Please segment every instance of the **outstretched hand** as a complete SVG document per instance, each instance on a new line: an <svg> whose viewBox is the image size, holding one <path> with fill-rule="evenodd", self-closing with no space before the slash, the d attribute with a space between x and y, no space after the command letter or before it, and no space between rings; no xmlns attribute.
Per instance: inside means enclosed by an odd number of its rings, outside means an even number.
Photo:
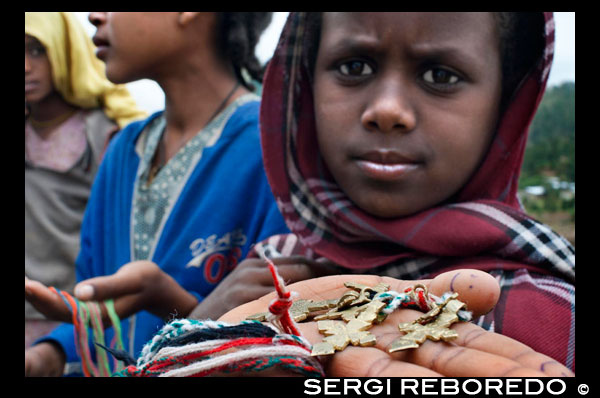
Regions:
<svg viewBox="0 0 600 398"><path fill-rule="evenodd" d="M40 282L25 277L25 299L29 302L41 313L48 319L63 322L71 322L71 313L68 307L58 295L53 292L46 286Z"/></svg>
<svg viewBox="0 0 600 398"><path fill-rule="evenodd" d="M126 264L113 275L91 278L81 282L75 286L74 295L77 299L84 301L101 301L114 298L115 309L120 318L125 318L141 310L146 310L160 317L167 319L175 314L179 317L186 317L197 304L197 299L183 288L170 276L162 271L156 264L149 261L137 261ZM25 297L33 306L50 319L66 322L71 322L71 312L61 298L42 283L25 278ZM110 323L108 316L103 309L103 322Z"/></svg>
<svg viewBox="0 0 600 398"><path fill-rule="evenodd" d="M414 310L403 309L394 311L382 324L373 326L370 330L378 339L375 347L358 347L350 346L332 356L324 357L327 377L392 377L397 376L430 377L504 377L517 376L521 377L572 376L572 372L556 361L511 338L487 331L471 323L461 322L452 326L460 336L451 342L435 342L427 340L419 348L389 353L386 348L401 335L396 326L402 322L410 322L423 314ZM459 300L464 302L475 317L490 312L499 297L499 287L495 279L485 272L474 270L458 270L442 274L431 280L407 281L369 275L336 275L304 281L289 285L287 289L299 293L299 298L321 300L337 298L345 292L344 282L353 281L372 286L380 282L388 283L392 289L399 292L420 282L428 287L429 291L438 296L449 291L459 292ZM264 312L275 297L274 293L234 309L221 317L221 321L236 323L255 313ZM319 334L315 322L302 322L297 325L304 336L313 344L322 341L323 336Z"/></svg>

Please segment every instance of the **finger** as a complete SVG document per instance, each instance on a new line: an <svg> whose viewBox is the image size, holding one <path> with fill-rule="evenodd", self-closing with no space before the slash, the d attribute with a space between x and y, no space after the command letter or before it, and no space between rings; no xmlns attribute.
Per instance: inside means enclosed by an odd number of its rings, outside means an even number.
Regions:
<svg viewBox="0 0 600 398"><path fill-rule="evenodd" d="M297 264L286 264L278 265L277 267L279 275L282 277L286 284L289 284L310 279L315 277L314 270L311 265L295 263ZM271 285L273 284L271 280Z"/></svg>
<svg viewBox="0 0 600 398"><path fill-rule="evenodd" d="M443 273L437 276L429 282L428 286L431 293L439 296L447 292L455 292L459 293L458 299L467 304L468 310L472 311L474 316L482 315L487 313L494 307L498 300L500 293L500 288L498 283L493 276L485 272L472 269L462 269Z"/></svg>
<svg viewBox="0 0 600 398"><path fill-rule="evenodd" d="M442 376L441 374L421 366L412 363L395 361L385 352L373 347L347 347L346 349L330 357L326 367L326 373L328 377L396 377L400 376L405 377L438 377Z"/></svg>
<svg viewBox="0 0 600 398"><path fill-rule="evenodd" d="M548 356L535 351L528 346L518 341L507 336L487 331L476 325L469 323L459 323L452 328L457 331L459 336L452 342L457 345L505 357L513 360L524 366L541 371L548 376L557 377L566 377L575 375L569 369L557 361Z"/></svg>
<svg viewBox="0 0 600 398"><path fill-rule="evenodd" d="M276 266L279 274L287 284L288 284L332 273L333 267L328 264L323 264L313 261L301 256L292 256L290 257L279 257L272 260ZM274 288L272 276L268 268L267 262L261 259L247 259L242 263L247 272L253 272L253 280L261 285L270 286Z"/></svg>
<svg viewBox="0 0 600 398"><path fill-rule="evenodd" d="M517 360L519 355L523 352L524 345L512 339L493 333L487 332L475 325L467 323L453 324L452 329L458 331L459 337L449 343L441 341L437 342L427 340L417 348L399 351L389 354L391 358L397 361L409 362L419 366L425 367L449 377L507 377L511 376L530 377L537 377L546 376L541 371L538 363ZM420 312L412 310L401 310L395 312L383 323L372 328L371 332L377 336L377 343L376 347L387 353L394 341L402 335L396 327L401 322L410 322L420 315ZM477 342L473 335L469 338L469 331L474 331L480 329L487 338ZM500 346L504 344L510 345L506 350Z"/></svg>
<svg viewBox="0 0 600 398"><path fill-rule="evenodd" d="M144 277L148 274L153 263L145 261L140 261L127 264L122 267L113 275L103 276L88 279L79 283L75 286L74 293L77 298L81 300L87 301L91 300L100 301L108 299L114 299L122 296L135 294L140 292L144 287Z"/></svg>
<svg viewBox="0 0 600 398"><path fill-rule="evenodd" d="M266 286L255 284L248 285L244 285L238 289L234 288L231 293L230 297L232 298L229 303L224 303L228 308L228 310L235 307L246 303L251 302L265 296L274 291L274 288L270 286ZM270 302L265 304L267 305L260 311L267 311L267 307Z"/></svg>
<svg viewBox="0 0 600 398"><path fill-rule="evenodd" d="M282 257L276 258L272 260L274 264L278 266L285 265L304 264L310 267L310 269L312 272L312 277L318 277L330 275L338 275L344 272L344 269L329 261L318 261L312 260L302 256L290 256L288 257Z"/></svg>
<svg viewBox="0 0 600 398"><path fill-rule="evenodd" d="M75 286L74 293L77 298L84 301L91 301L89 300L100 301L110 299L114 299L123 296L139 293L142 289L137 280L140 279L136 276L126 276L114 274L114 275L91 278L81 282Z"/></svg>
<svg viewBox="0 0 600 398"><path fill-rule="evenodd" d="M65 322L72 322L71 312L61 297L56 294L40 282L26 278L25 283L25 299L29 302L40 312L47 318L50 319Z"/></svg>
<svg viewBox="0 0 600 398"><path fill-rule="evenodd" d="M391 356L394 360L411 362L417 365L426 367L449 377L545 377L544 373L506 357L501 356L444 342L435 342L427 340L418 348L392 353Z"/></svg>

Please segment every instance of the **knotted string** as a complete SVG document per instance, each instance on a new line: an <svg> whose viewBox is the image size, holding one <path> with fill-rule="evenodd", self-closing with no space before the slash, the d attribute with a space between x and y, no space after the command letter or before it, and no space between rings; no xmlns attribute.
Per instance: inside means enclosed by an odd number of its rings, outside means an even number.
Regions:
<svg viewBox="0 0 600 398"><path fill-rule="evenodd" d="M267 256L264 249L260 248L258 251L259 256L265 261L267 262L269 270L271 274L278 297L271 302L268 308L271 314L268 318L269 321L286 333L298 336L302 336L295 322L291 316L289 310L293 303L293 298L297 297L297 292L288 292L285 287L285 283L279 274L275 265Z"/></svg>

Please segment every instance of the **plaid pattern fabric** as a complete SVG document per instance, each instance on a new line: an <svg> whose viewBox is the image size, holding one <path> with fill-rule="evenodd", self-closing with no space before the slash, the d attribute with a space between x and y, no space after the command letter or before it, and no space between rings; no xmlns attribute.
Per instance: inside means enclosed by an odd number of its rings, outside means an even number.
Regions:
<svg viewBox="0 0 600 398"><path fill-rule="evenodd" d="M510 209L501 209L498 205L479 203L463 203L454 205L454 207L478 213L483 217L488 217L491 222L495 222L504 228L505 233L510 242L494 253L503 258L511 258L516 257L529 264L545 264L552 272L564 276L568 279L574 281L575 277L575 249L566 239L550 229L547 225L538 222L530 218L512 215Z"/></svg>
<svg viewBox="0 0 600 398"><path fill-rule="evenodd" d="M536 351L543 353L563 364L575 372L575 290L573 285L558 278L551 276L537 274L524 269L510 271L498 270L489 272L499 281L501 289L501 295L497 304L491 312L472 321L487 330L505 335L518 340L527 345ZM541 325L554 325L551 327L545 327Z"/></svg>

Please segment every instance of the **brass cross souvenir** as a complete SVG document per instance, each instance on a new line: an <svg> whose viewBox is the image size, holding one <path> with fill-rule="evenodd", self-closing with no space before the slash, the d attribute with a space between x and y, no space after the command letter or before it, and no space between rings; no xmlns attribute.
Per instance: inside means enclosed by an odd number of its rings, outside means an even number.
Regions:
<svg viewBox="0 0 600 398"><path fill-rule="evenodd" d="M458 312L466 306L457 299L458 293L449 294L438 304L427 298L425 304L418 305L417 289L422 289L419 293L429 297L426 286L416 285L403 293L389 292L390 286L382 283L372 287L354 282L345 282L347 289L339 299L316 301L305 299L296 300L290 308L290 316L297 322L312 320L316 321L319 332L325 335L322 342L314 344L311 355L331 355L346 348L350 344L357 346L372 346L376 344L376 337L368 330L374 325L385 321L388 312L400 307L399 303L390 310L387 303L394 299L401 299L402 307L419 308L431 308L428 312L412 322L398 324L399 331L406 334L394 341L388 351L393 352L410 348L418 348L426 339L450 341L458 336L457 332L450 329L451 325L459 320ZM252 315L246 318L266 322L269 312Z"/></svg>
<svg viewBox="0 0 600 398"><path fill-rule="evenodd" d="M409 323L402 323L398 325L399 331L408 333L392 342L389 351L390 353L411 348L417 348L428 338L434 341L449 341L458 337L458 333L448 328L459 319L457 312L466 305L455 298L459 295L455 293L447 297L445 301L438 305L427 313L414 321Z"/></svg>
<svg viewBox="0 0 600 398"><path fill-rule="evenodd" d="M323 342L314 344L311 355L327 355L334 354L336 350L341 351L350 343L354 345L367 346L375 345L376 339L374 335L367 331L373 324L355 318L346 324L330 320L317 321L318 330L327 337L323 338Z"/></svg>
<svg viewBox="0 0 600 398"><path fill-rule="evenodd" d="M371 301L371 299L375 294L384 292L389 291L390 286L384 283L380 283L373 287L354 282L345 282L344 285L349 288L359 293L358 298L353 301L350 305L357 305L367 303Z"/></svg>

